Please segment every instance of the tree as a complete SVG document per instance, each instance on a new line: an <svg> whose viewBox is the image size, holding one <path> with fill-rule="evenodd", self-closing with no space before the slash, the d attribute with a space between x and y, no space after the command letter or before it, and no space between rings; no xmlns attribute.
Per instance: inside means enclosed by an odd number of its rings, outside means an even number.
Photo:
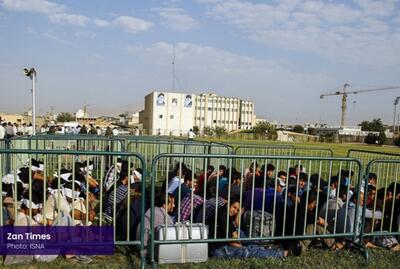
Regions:
<svg viewBox="0 0 400 269"><path fill-rule="evenodd" d="M400 146L400 136L398 139L397 137L394 141L394 145L398 146L399 148Z"/></svg>
<svg viewBox="0 0 400 269"><path fill-rule="evenodd" d="M294 132L299 133L304 133L304 127L300 125L295 125L293 129Z"/></svg>
<svg viewBox="0 0 400 269"><path fill-rule="evenodd" d="M270 124L270 123L263 121L262 122L258 122L253 128L253 132L257 134L265 135L266 134L276 134L276 132L275 127Z"/></svg>
<svg viewBox="0 0 400 269"><path fill-rule="evenodd" d="M384 132L385 130L385 128L380 118L376 119L374 119L370 122L368 121L364 121L358 126L361 126L362 131L379 132Z"/></svg>
<svg viewBox="0 0 400 269"><path fill-rule="evenodd" d="M197 126L193 126L193 132L197 135L199 135L200 131L199 127Z"/></svg>
<svg viewBox="0 0 400 269"><path fill-rule="evenodd" d="M379 135L373 135L370 134L365 138L365 143L370 144L376 144L376 142L381 145L385 143L387 139L385 133L385 128L380 118L376 119L374 119L370 122L368 121L364 121L358 126L361 126L362 131L379 132ZM373 136L376 138L374 143L369 143L367 142L372 142L372 140ZM370 136L369 138L367 137Z"/></svg>
<svg viewBox="0 0 400 269"><path fill-rule="evenodd" d="M387 138L384 132L380 132L378 138L378 144L381 145L385 144L386 140L387 140Z"/></svg>
<svg viewBox="0 0 400 269"><path fill-rule="evenodd" d="M207 136L211 136L213 135L213 131L211 127L204 127L203 132L204 135Z"/></svg>
<svg viewBox="0 0 400 269"><path fill-rule="evenodd" d="M309 127L307 131L309 135L316 135L316 131L315 128Z"/></svg>
<svg viewBox="0 0 400 269"><path fill-rule="evenodd" d="M217 126L214 129L214 133L219 139L222 136L227 134L227 130L223 127Z"/></svg>
<svg viewBox="0 0 400 269"><path fill-rule="evenodd" d="M370 133L365 137L364 141L365 143L370 145L375 144L380 144L379 141L379 136L375 134L371 133Z"/></svg>
<svg viewBox="0 0 400 269"><path fill-rule="evenodd" d="M67 122L74 121L75 119L70 113L66 112L60 112L62 113L58 114L57 119L56 117L57 122Z"/></svg>

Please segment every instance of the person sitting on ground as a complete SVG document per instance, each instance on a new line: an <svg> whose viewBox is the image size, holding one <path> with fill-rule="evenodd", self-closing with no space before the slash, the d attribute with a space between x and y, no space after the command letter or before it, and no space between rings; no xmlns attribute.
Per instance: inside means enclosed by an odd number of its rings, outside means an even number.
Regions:
<svg viewBox="0 0 400 269"><path fill-rule="evenodd" d="M287 256L290 252L277 249L267 249L258 245L244 245L239 241L233 241L235 242L213 244L211 247L211 252L214 257L219 258L268 258L266 257L281 258ZM239 223L239 218L244 210L240 208L239 197L233 196L230 201L228 209L227 205L218 210L217 222L215 223L216 227L216 234L214 234L214 227L210 227L210 238L230 239L234 238L238 238L244 234L240 230L238 225Z"/></svg>
<svg viewBox="0 0 400 269"><path fill-rule="evenodd" d="M14 224L14 226L26 226L24 227L33 226L40 226L40 218L35 217L39 214L43 204L43 194L36 192L32 192L32 196L30 198L28 192L25 192L21 200L21 205L16 217ZM33 262L35 255L6 255L4 262L5 267L17 264L28 264Z"/></svg>
<svg viewBox="0 0 400 269"><path fill-rule="evenodd" d="M339 196L337 197L333 196L327 201L322 201L320 202L325 202L319 211L319 217L326 219L327 225L327 229L332 233L334 232L335 222L337 214L337 213L342 207L346 202L347 198L347 187L344 185L338 187L339 192Z"/></svg>
<svg viewBox="0 0 400 269"><path fill-rule="evenodd" d="M317 193L314 191L306 191L301 196L299 205L297 208L297 213L295 207L291 207L289 211L294 211L293 213L289 212L289 217L286 221L290 224L286 226L286 235L310 235L314 234L323 235L329 234L326 228L327 223L324 218L317 216L316 208L317 202ZM335 238L325 238L321 240L323 241L326 247L334 249L343 247L341 244L335 245ZM302 252L307 250L313 241L309 239L304 239L299 241L302 249ZM294 215L296 219L291 219Z"/></svg>
<svg viewBox="0 0 400 269"><path fill-rule="evenodd" d="M208 164L207 171L200 174L198 182L198 187L196 193L196 194L203 195L204 193L204 189L205 181L208 182L209 180L209 178L214 171L214 166Z"/></svg>
<svg viewBox="0 0 400 269"><path fill-rule="evenodd" d="M174 224L173 220L170 215L174 210L175 205L174 196L171 194L167 194L163 191L160 193L156 194L155 204L154 211L154 230L161 225L169 225ZM149 245L150 241L149 234L151 229L152 229L150 220L151 214L151 208L146 211L144 219L144 230L145 232L143 245L144 243L145 249ZM140 224L139 224L136 231L136 238L140 238Z"/></svg>

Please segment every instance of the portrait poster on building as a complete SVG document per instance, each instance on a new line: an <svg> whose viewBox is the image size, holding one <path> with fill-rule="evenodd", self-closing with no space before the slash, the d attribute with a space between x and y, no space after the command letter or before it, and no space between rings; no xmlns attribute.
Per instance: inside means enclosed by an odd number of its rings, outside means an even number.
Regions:
<svg viewBox="0 0 400 269"><path fill-rule="evenodd" d="M189 108L192 107L192 96L190 95L186 95L184 102L184 106Z"/></svg>
<svg viewBox="0 0 400 269"><path fill-rule="evenodd" d="M165 95L163 93L159 93L156 100L157 106L164 106L165 104Z"/></svg>

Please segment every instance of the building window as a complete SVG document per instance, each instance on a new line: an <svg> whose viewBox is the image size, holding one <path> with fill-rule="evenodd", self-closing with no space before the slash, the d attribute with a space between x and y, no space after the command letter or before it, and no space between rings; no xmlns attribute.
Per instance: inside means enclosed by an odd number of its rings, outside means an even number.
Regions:
<svg viewBox="0 0 400 269"><path fill-rule="evenodd" d="M214 123L217 123L217 120L213 120Z"/></svg>
<svg viewBox="0 0 400 269"><path fill-rule="evenodd" d="M170 119L174 119L174 115L170 115Z"/></svg>
<svg viewBox="0 0 400 269"><path fill-rule="evenodd" d="M208 107L208 111L211 111L213 109L210 107Z"/></svg>
<svg viewBox="0 0 400 269"><path fill-rule="evenodd" d="M162 119L163 117L163 115L159 115L159 119Z"/></svg>

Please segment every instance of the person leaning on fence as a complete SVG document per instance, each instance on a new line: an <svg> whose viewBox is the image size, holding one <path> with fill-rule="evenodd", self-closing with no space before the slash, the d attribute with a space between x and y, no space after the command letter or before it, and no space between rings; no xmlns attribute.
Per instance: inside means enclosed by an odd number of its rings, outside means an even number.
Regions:
<svg viewBox="0 0 400 269"><path fill-rule="evenodd" d="M125 200L122 202L120 207L116 213L116 239L125 241L126 239L127 241L128 229L130 232L129 240L140 240L140 238L136 238L136 231L139 224L142 212L141 205L142 204L141 199L142 195L141 190L141 182L132 183L130 197L127 196ZM148 208L150 204L149 200L147 195L145 198L145 208L143 214ZM129 227L128 224L128 215L129 217Z"/></svg>
<svg viewBox="0 0 400 269"><path fill-rule="evenodd" d="M330 233L334 232L335 222L336 216L338 211L340 210L347 200L347 187L343 185L339 187L338 197L334 196L329 198L327 202L322 200L319 201L324 204L322 206L319 210L319 217L326 219L327 224L327 228Z"/></svg>
<svg viewBox="0 0 400 269"><path fill-rule="evenodd" d="M40 224L35 216L39 214L43 204L43 195L36 192L32 192L31 198L26 191L23 196L20 202L21 204L20 208L18 211L15 221L14 226L26 226L24 227L33 226L39 226ZM33 262L35 255L7 255L4 261L4 266L9 266L17 264L28 264ZM30 217L30 210L32 214Z"/></svg>
<svg viewBox="0 0 400 269"><path fill-rule="evenodd" d="M81 188L78 182L72 183L72 181L66 183L62 186L60 190L53 190L49 196L46 202L45 207L44 217L47 225L52 226L56 224L58 225L67 226L84 225L82 224L90 225L94 219L95 215L95 211L90 211L88 217L87 215L87 211L84 204L84 201L80 198ZM86 218L87 216L90 223L86 223ZM74 222L72 222L72 215L74 218Z"/></svg>
<svg viewBox="0 0 400 269"><path fill-rule="evenodd" d="M295 216L295 220L288 219L289 223L293 223L294 227L290 225L287 226L289 229L286 234L288 235L292 234L297 235L313 235L314 233L318 235L322 235L329 234L329 232L326 228L327 224L326 220L322 217L317 216L317 193L314 191L307 191L302 194L298 208L296 214L289 214L289 216ZM344 246L340 243L335 244L335 238L324 238L320 240L322 241L327 248L334 249L341 248ZM303 252L306 251L310 246L313 241L312 239L304 239L299 241ZM293 206L290 210L296 210Z"/></svg>
<svg viewBox="0 0 400 269"><path fill-rule="evenodd" d="M115 180L119 178L119 173L121 172L122 168L123 161L121 158L117 158L115 165L114 162L107 171L105 176L104 179L104 186L103 186L106 193L106 197L108 196L113 189Z"/></svg>
<svg viewBox="0 0 400 269"><path fill-rule="evenodd" d="M217 243L210 246L212 256L219 258L268 258L266 257L281 258L287 256L290 252L277 249L267 249L261 246L253 244L245 245L238 241L226 243ZM240 229L238 225L239 221L239 218L244 211L240 208L239 197L233 196L231 198L229 208L227 206L223 206L218 212L217 221L217 234L213 235L214 227L210 227L210 238L214 238L214 236L219 239L230 239L239 238L239 235L243 237L244 233Z"/></svg>
<svg viewBox="0 0 400 269"><path fill-rule="evenodd" d="M360 234L362 225L362 213L364 202L364 191L362 188L359 193L359 198L356 191L353 195L349 198L347 203L343 205L341 209L338 212L336 223L336 233L355 233L358 235ZM375 248L376 246L370 242L366 242L365 245L366 247ZM357 215L356 213L357 210Z"/></svg>
<svg viewBox="0 0 400 269"><path fill-rule="evenodd" d="M164 224L169 225L174 224L172 217L170 215L174 210L175 205L174 196L171 194L167 194L164 192L156 194L154 212L154 230L159 226ZM151 226L150 218L151 216L151 207L146 212L144 218L144 231L145 231L143 244L146 248L149 244L149 233L152 227ZM136 232L136 238L140 238L140 225L138 225Z"/></svg>
<svg viewBox="0 0 400 269"><path fill-rule="evenodd" d="M128 174L125 172L121 172L118 179L115 192L115 196L113 191L112 190L107 198L107 201L104 212L107 215L111 217L113 216L114 205L115 203L115 210L118 211L122 201L126 198L128 193L129 189L130 182L129 181Z"/></svg>
<svg viewBox="0 0 400 269"><path fill-rule="evenodd" d="M371 228L375 231L380 231L383 233L382 235L373 237L371 241L375 245L381 247L390 249L394 251L400 251L400 246L395 236L384 235L385 232L398 231L396 230L390 230L392 224L396 225L395 219L398 217L398 210L393 203L396 203L393 194L395 190L393 184L387 188L383 187L384 188L379 189L376 195L377 202L373 209L367 209L365 214L366 222L371 223ZM375 220L375 224L371 222ZM368 229L368 226L364 227ZM369 230L366 232L370 232Z"/></svg>

